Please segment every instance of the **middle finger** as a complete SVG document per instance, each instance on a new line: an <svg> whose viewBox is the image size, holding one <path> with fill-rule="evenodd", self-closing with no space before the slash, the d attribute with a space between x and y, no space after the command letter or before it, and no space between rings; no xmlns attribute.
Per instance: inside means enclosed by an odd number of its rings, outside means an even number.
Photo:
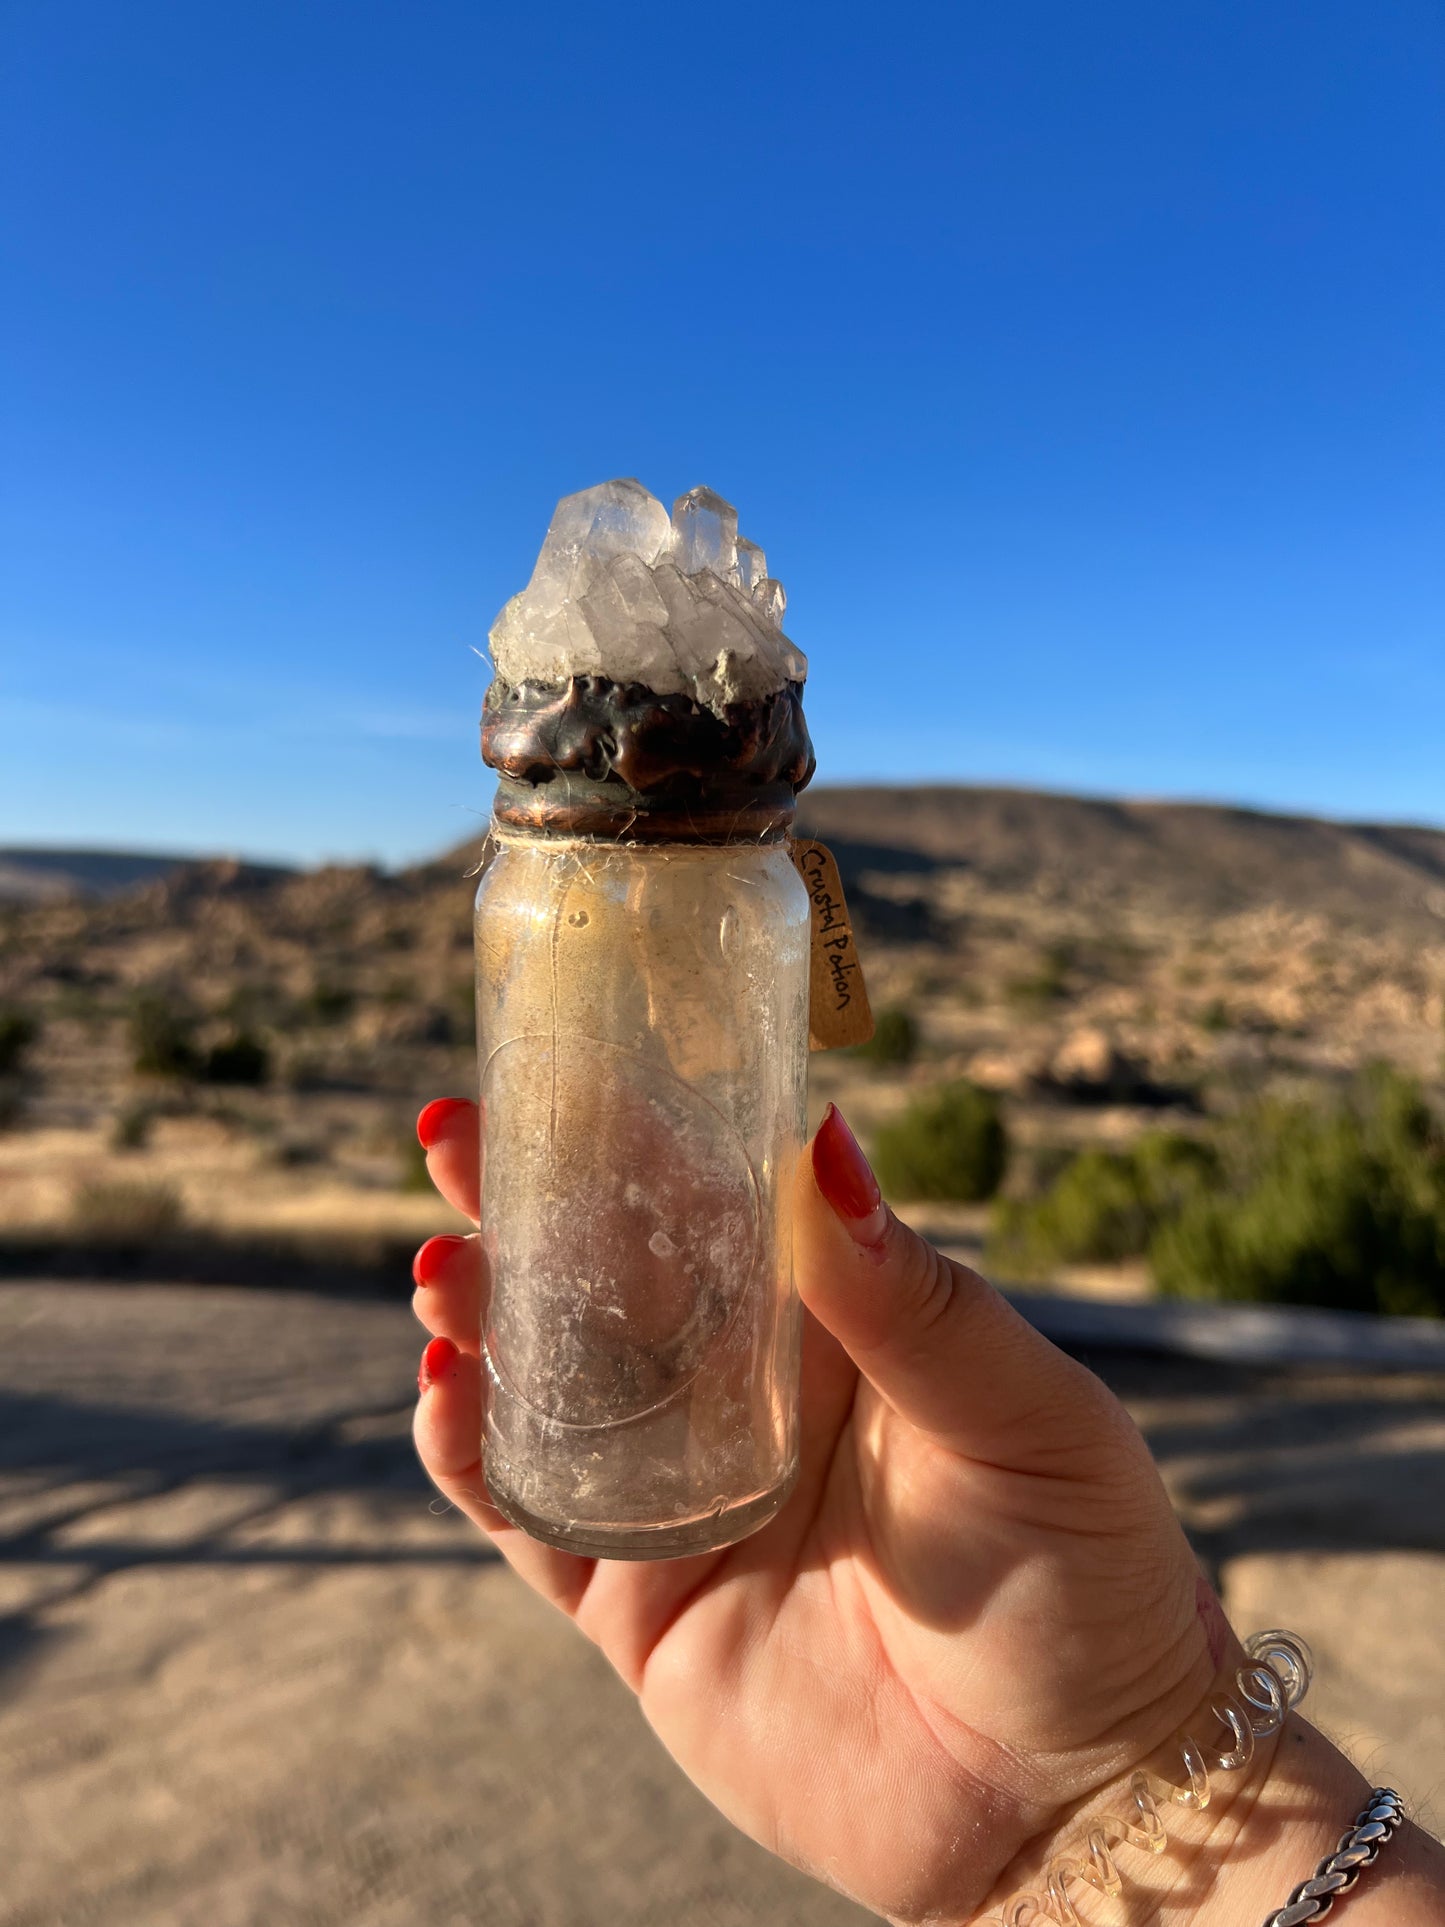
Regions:
<svg viewBox="0 0 1445 1927"><path fill-rule="evenodd" d="M413 1309L420 1322L435 1336L448 1338L470 1356L479 1354L484 1282L480 1236L447 1235L433 1237L420 1247L413 1264L414 1292Z"/></svg>

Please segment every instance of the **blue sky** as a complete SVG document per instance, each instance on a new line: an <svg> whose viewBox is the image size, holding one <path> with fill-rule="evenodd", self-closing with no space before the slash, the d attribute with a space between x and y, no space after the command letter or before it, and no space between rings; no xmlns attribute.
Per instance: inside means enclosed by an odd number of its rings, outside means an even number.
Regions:
<svg viewBox="0 0 1445 1927"><path fill-rule="evenodd" d="M636 474L664 499L702 480L731 497L788 587L824 781L926 775L1445 822L1445 14L1424 0L1239 0L1223 4L658 5L252 0L233 7L13 0L0 12L0 383L0 840L404 860L470 834L490 795L475 743L487 625L527 573L556 496L614 474Z"/></svg>

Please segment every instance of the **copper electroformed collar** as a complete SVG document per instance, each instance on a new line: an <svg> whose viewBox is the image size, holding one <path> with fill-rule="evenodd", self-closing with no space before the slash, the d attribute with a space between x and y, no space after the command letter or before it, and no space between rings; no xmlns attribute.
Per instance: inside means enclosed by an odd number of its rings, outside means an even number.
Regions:
<svg viewBox="0 0 1445 1927"><path fill-rule="evenodd" d="M801 684L789 682L769 696L728 706L721 716L682 694L660 695L640 684L620 684L603 677L576 677L563 686L493 682L484 699L481 733L483 759L500 777L494 811L498 824L514 829L639 840L713 842L783 835L793 820L796 794L810 781L816 764L802 709Z"/></svg>

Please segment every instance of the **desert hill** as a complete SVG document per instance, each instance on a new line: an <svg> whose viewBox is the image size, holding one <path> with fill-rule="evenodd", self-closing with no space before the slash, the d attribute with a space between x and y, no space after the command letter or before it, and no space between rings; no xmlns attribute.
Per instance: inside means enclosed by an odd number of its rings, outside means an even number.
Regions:
<svg viewBox="0 0 1445 1927"><path fill-rule="evenodd" d="M987 887L1083 907L1129 906L1189 914L1218 914L1270 908L1445 937L1445 828L1347 822L1213 805L1088 798L1029 790L962 786L819 786L802 797L799 827L834 844L846 877L880 873L924 877L940 869L968 874ZM287 866L173 854L56 848L0 847L0 904L111 898L159 880L186 881L189 891L283 888L299 874ZM472 838L437 857L394 874L359 868L377 890L426 888L477 867L485 839Z"/></svg>
<svg viewBox="0 0 1445 1927"><path fill-rule="evenodd" d="M98 898L118 895L134 887L194 866L197 858L173 854L38 847L0 847L0 902L53 902L75 897ZM282 866L247 864L240 866L249 874L275 880L289 872Z"/></svg>
<svg viewBox="0 0 1445 1927"><path fill-rule="evenodd" d="M1129 905L1169 912L1217 914L1269 908L1427 933L1445 943L1445 830L1413 826L1353 824L1210 805L1100 800L1022 790L959 787L820 787L801 798L800 824L844 852L852 869L912 869L923 863L968 872L995 889L1016 890L1084 906Z"/></svg>
<svg viewBox="0 0 1445 1927"><path fill-rule="evenodd" d="M1105 1104L1227 1106L1243 1091L1336 1080L1381 1057L1440 1086L1445 1035L1445 831L1342 823L1205 806L1100 801L1020 791L960 788L823 788L804 796L801 825L834 845L854 907L875 1007L907 1010L920 1042L908 1067L883 1074L823 1058L813 1072L820 1095L844 1076L866 1080L849 1098L865 1127L928 1082L964 1074L1010 1094L1020 1128L1051 1136L1095 1129ZM418 1093L469 1087L473 1074L471 903L484 842L479 838L395 873L360 864L291 872L243 863L68 853L70 884L0 908L0 1132L73 1130L76 1158L93 1158L96 1132L133 1136L202 1111L228 1133L246 1132L310 1207L318 1156L369 1186L388 1181ZM18 1189L0 1209L28 1214Z"/></svg>

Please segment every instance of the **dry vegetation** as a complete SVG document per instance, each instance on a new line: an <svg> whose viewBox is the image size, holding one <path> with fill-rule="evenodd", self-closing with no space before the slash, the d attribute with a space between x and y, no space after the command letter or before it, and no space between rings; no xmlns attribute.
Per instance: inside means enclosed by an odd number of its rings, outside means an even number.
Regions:
<svg viewBox="0 0 1445 1927"><path fill-rule="evenodd" d="M0 1139L0 1217L9 1246L24 1254L171 1243L192 1255L208 1240L362 1264L390 1259L446 1216L419 1186L412 1118L426 1094L471 1086L470 894L462 858L394 877L356 868L277 877L228 863L197 865L102 901L83 899L10 907L0 918L0 1008L22 1016L33 1033L6 1080L7 1131Z"/></svg>
<svg viewBox="0 0 1445 1927"><path fill-rule="evenodd" d="M806 826L833 841L859 915L875 1008L890 1013L879 1051L814 1060L815 1104L836 1096L870 1138L933 1087L962 1078L1000 1093L1013 1153L1005 1186L1015 1196L1037 1189L1078 1146L1126 1147L1151 1128L1193 1134L1264 1095L1324 1094L1379 1059L1412 1073L1439 1099L1445 1038L1445 833L1350 828L1220 810L1114 805L999 791L833 791L806 798ZM207 1241L260 1251L386 1265L443 1215L418 1185L411 1118L427 1095L471 1087L470 904L476 844L398 876L357 867L291 875L224 863L191 865L105 898L56 896L0 909L0 1222L11 1254L83 1265L86 1253L173 1250L191 1274ZM932 1213L964 1243L983 1230L979 1207Z"/></svg>

